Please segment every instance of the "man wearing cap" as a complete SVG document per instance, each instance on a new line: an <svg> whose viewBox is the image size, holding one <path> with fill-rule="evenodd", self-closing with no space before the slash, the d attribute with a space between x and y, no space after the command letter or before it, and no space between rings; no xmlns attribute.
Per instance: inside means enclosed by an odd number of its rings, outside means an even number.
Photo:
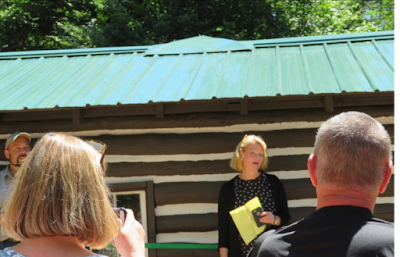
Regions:
<svg viewBox="0 0 400 257"><path fill-rule="evenodd" d="M12 184L14 175L16 174L23 161L24 161L31 149L30 147L31 137L28 133L17 131L7 138L5 145L4 155L8 159L10 163L6 167L6 168L0 171L0 210L2 209L12 190L14 184ZM8 238L0 228L0 250L11 246L17 244L8 239Z"/></svg>

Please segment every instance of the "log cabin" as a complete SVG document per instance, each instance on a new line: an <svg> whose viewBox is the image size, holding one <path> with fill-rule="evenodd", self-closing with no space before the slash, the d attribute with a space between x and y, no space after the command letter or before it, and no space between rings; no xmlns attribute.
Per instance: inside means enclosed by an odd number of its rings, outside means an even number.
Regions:
<svg viewBox="0 0 400 257"><path fill-rule="evenodd" d="M267 142L269 163L268 172L279 177L284 185L293 222L311 213L316 208L316 195L307 174L307 159L312 150L317 129L327 118L344 111L353 110L367 113L382 123L392 137L394 150L394 31L275 39L240 41L202 36L179 40L164 44L144 46L14 52L0 53L0 151L4 150L5 139L16 130L30 132L34 142L48 131L61 131L84 138L96 139L106 143L108 168L106 180L112 191L114 204L133 208L147 231L147 253L149 257L217 256L217 204L219 191L222 184L238 174L229 167L229 161L237 144L245 134L260 134ZM378 198L374 216L394 222L394 182L393 178L387 191ZM0 169L7 165L7 159L0 155Z"/></svg>

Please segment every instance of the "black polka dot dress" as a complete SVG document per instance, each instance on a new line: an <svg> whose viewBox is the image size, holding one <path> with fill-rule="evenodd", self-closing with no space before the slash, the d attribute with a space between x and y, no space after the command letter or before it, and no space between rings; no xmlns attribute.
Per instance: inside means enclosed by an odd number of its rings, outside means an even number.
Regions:
<svg viewBox="0 0 400 257"><path fill-rule="evenodd" d="M260 175L256 179L250 180L244 180L237 176L234 182L234 189L235 197L234 199L235 203L234 207L236 208L241 206L253 198L257 196L259 198L264 211L268 211L275 212L276 210L275 201L273 195L271 184L269 183L267 175L262 171ZM251 249L253 247L254 241L253 241L248 245L245 244L239 233L239 238L241 253L243 257L246 257L248 253Z"/></svg>

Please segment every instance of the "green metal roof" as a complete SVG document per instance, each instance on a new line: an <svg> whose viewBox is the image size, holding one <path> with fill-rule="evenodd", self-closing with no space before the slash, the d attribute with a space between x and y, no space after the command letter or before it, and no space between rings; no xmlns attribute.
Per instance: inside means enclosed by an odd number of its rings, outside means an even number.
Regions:
<svg viewBox="0 0 400 257"><path fill-rule="evenodd" d="M183 100L207 100L215 98L272 97L277 96L320 94L335 94L345 92L394 92L394 31L381 32L248 41L237 41L201 36L153 46L103 48L45 51L33 51L0 53L0 111L31 109L46 109L58 107L69 107L102 106L122 104L145 104L151 102L175 102Z"/></svg>
<svg viewBox="0 0 400 257"><path fill-rule="evenodd" d="M146 50L145 55L146 56L158 54L158 55L179 54L209 53L216 52L239 51L246 50L250 51L254 49L253 43L249 42L241 42L233 40L221 38L214 38L206 36L199 36L190 38L176 41L166 44L153 46Z"/></svg>

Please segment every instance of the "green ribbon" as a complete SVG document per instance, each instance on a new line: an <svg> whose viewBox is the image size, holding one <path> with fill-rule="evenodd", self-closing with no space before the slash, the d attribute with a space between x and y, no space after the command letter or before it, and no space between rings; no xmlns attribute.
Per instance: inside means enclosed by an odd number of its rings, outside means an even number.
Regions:
<svg viewBox="0 0 400 257"><path fill-rule="evenodd" d="M193 244L175 243L146 243L145 246L149 249L212 249L216 250L217 248L217 244Z"/></svg>

